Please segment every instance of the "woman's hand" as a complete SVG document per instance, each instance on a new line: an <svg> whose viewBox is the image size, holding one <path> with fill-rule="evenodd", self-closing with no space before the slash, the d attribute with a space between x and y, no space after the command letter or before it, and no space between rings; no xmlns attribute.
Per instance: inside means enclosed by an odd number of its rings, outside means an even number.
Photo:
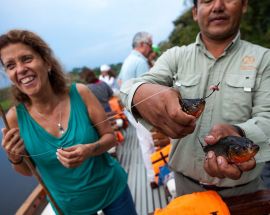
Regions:
<svg viewBox="0 0 270 215"><path fill-rule="evenodd" d="M80 165L87 159L92 156L94 156L96 151L98 150L99 144L97 141L96 143L88 144L80 144L66 148L58 149L57 150L56 154L58 159L64 166L68 168L72 168L76 167Z"/></svg>
<svg viewBox="0 0 270 215"><path fill-rule="evenodd" d="M15 163L19 162L22 158L22 155L25 155L25 149L23 141L20 136L18 128L11 128L9 131L7 128L3 128L2 131L3 135L2 142L2 146L6 152L8 157L11 162Z"/></svg>

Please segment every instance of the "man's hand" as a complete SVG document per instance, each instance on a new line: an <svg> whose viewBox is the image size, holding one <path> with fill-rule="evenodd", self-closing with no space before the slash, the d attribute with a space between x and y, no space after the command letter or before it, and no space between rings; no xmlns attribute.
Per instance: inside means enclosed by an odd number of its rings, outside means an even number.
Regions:
<svg viewBox="0 0 270 215"><path fill-rule="evenodd" d="M204 162L204 168L207 173L211 176L213 177L224 178L228 178L236 180L239 179L244 171L249 171L255 167L256 166L256 162L254 158L240 164L229 164L225 157L220 156L216 157L213 151L209 151ZM210 132L204 139L207 144L214 144L218 142L222 137L231 136L240 136L236 130L232 125L226 124L217 124L212 128Z"/></svg>
<svg viewBox="0 0 270 215"><path fill-rule="evenodd" d="M180 96L178 91L171 88L159 85L151 84L142 84L137 90L133 98L133 104L141 116L147 121L157 128L162 132L172 138L181 138L193 132L195 128L195 124L196 118L183 112L181 107L179 103L179 98Z"/></svg>

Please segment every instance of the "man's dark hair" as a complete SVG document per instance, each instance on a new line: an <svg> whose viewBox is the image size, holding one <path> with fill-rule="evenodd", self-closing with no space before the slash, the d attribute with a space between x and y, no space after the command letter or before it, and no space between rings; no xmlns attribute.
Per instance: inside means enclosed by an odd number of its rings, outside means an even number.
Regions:
<svg viewBox="0 0 270 215"><path fill-rule="evenodd" d="M193 0L194 5L196 8L197 4L197 0Z"/></svg>

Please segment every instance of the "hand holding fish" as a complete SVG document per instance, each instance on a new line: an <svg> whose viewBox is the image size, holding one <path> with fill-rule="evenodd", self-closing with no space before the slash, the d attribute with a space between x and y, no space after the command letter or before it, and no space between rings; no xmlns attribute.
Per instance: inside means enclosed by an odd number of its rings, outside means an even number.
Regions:
<svg viewBox="0 0 270 215"><path fill-rule="evenodd" d="M142 84L137 90L134 96L133 101L133 111L137 111L143 118L149 122L155 127L168 136L174 138L181 138L193 132L195 128L196 117L188 114L183 111L179 103L179 92L171 88L159 85L149 84ZM149 107L152 107L150 112Z"/></svg>
<svg viewBox="0 0 270 215"><path fill-rule="evenodd" d="M255 144L250 140L244 137L240 137L240 136L236 130L232 125L224 124L218 124L213 127L208 136L205 137L205 141L208 145L203 147L203 150L207 153L206 158L204 164L204 168L207 173L212 177L225 178L225 177L237 180L239 179L244 171L249 171L256 166L256 162L254 158L255 154L259 151L259 146Z"/></svg>

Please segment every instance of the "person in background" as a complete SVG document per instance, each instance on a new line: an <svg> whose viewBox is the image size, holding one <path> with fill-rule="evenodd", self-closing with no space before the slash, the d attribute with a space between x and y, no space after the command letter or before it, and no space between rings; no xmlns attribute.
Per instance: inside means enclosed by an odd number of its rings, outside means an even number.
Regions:
<svg viewBox="0 0 270 215"><path fill-rule="evenodd" d="M82 84L67 85L63 70L46 43L35 33L25 30L12 30L0 36L0 61L13 85L13 94L17 104L10 109L7 114L7 120L10 126L10 130L3 128L2 145L14 169L19 173L29 177L32 173L24 161L25 150L27 150L43 180L63 214L96 214L100 209L107 215L115 215L136 214L132 198L127 183L127 174L116 160L105 152L116 144L113 132L102 107L88 87Z"/></svg>
<svg viewBox="0 0 270 215"><path fill-rule="evenodd" d="M101 75L100 74L99 79L103 81L109 85L113 91L114 95L115 96L119 96L119 87L117 83L115 71L109 66L105 64L100 67Z"/></svg>
<svg viewBox="0 0 270 215"><path fill-rule="evenodd" d="M112 87L114 83L114 79L115 79L111 74L110 76L111 67L106 64L104 64L100 66L100 70L101 74L100 73L99 80L105 81L103 82L107 83L112 89Z"/></svg>
<svg viewBox="0 0 270 215"><path fill-rule="evenodd" d="M198 23L200 30L195 42L187 46L177 47L168 50L160 56L151 70L140 77L129 81L121 89L121 95L123 103L127 108L138 119L143 119L167 135L174 139L169 162L170 168L175 172L176 190L178 196L195 192L210 190L215 190L224 197L239 195L253 192L265 188L260 176L265 161L270 160L269 134L270 122L270 50L242 40L241 41L239 28L242 15L246 12L248 5L248 0L214 0L208 1L202 0L194 1L194 6L192 10L194 20ZM205 155L198 139L204 140L205 144L216 144L221 138L228 136L248 137L261 147L256 157L242 163L230 163L224 156L218 156L211 150ZM205 108L199 119L184 112L179 102L180 98L192 99L205 98L219 82L219 90L206 100Z"/></svg>
<svg viewBox="0 0 270 215"><path fill-rule="evenodd" d="M138 77L143 74L149 71L149 67L147 59L152 50L152 36L147 32L137 32L133 38L132 45L133 49L126 59L124 60L119 76L119 83L122 84L129 80L129 79ZM155 175L150 158L150 156L155 150L153 140L151 134L142 124L137 122L132 115L127 112L125 112L126 115L131 124L135 127L139 143L142 153L142 155L147 174L148 181L149 181L152 188L156 188L157 186L155 179Z"/></svg>
<svg viewBox="0 0 270 215"><path fill-rule="evenodd" d="M112 87L107 86L109 85L103 81L98 79L93 71L86 67L84 68L83 68L81 73L80 75L94 95L95 95L103 107L106 113L107 112L111 112L111 109L109 103L110 98L113 96L113 92L111 88Z"/></svg>
<svg viewBox="0 0 270 215"><path fill-rule="evenodd" d="M160 55L161 54L160 50L158 46L153 44L152 46L152 50L148 57L148 63L150 68L153 67L154 64L157 59Z"/></svg>

